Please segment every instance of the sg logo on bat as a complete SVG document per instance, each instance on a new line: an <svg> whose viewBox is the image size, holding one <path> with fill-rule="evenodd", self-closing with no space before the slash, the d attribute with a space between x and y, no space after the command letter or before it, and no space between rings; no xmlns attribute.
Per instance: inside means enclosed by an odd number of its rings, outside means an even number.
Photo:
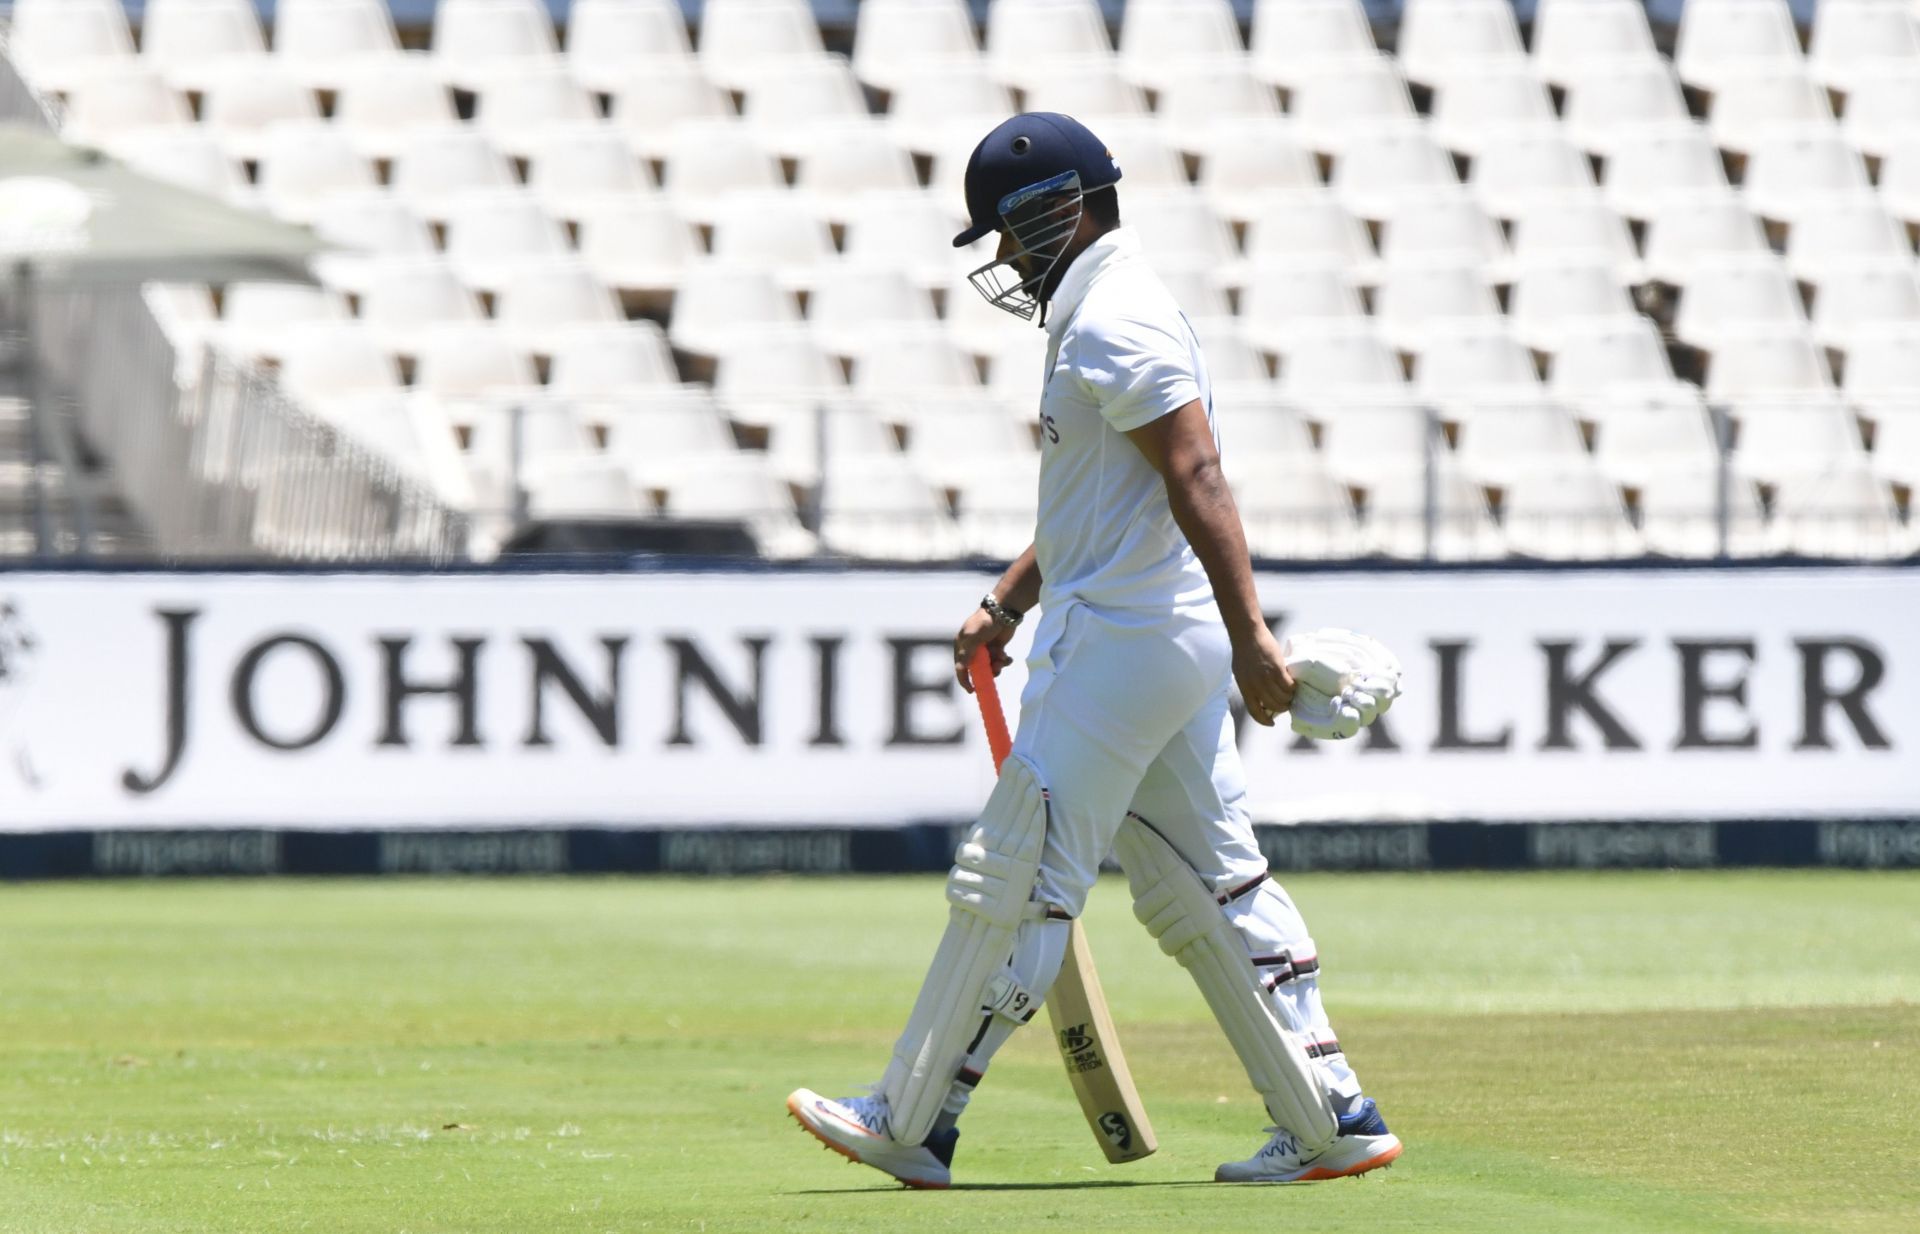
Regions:
<svg viewBox="0 0 1920 1234"><path fill-rule="evenodd" d="M1099 1117L1098 1124L1102 1133L1120 1149L1124 1151L1131 1149L1133 1140L1132 1130L1125 1116L1119 1112L1109 1111Z"/></svg>

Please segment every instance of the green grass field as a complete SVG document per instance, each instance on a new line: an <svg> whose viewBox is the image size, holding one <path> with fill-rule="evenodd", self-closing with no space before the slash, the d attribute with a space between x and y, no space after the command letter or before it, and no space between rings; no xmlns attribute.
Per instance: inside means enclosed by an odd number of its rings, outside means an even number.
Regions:
<svg viewBox="0 0 1920 1234"><path fill-rule="evenodd" d="M1787 1232L1920 1230L1920 876L1767 872L1726 874L1303 876L1288 881L1320 941L1330 1008L1344 1044L1408 1150L1395 1168L1359 1179L1283 1189L1207 1184L1215 1163L1256 1149L1264 1116L1190 983L1130 919L1123 885L1102 884L1087 916L1109 995L1163 1147L1150 1161L1108 1167L1083 1124L1042 1028L1005 1050L964 1123L953 1192L909 1193L820 1149L785 1117L783 1095L799 1084L839 1093L877 1077L944 918L938 880L187 882L0 886L0 1230L48 1232L1002 1230Z"/></svg>

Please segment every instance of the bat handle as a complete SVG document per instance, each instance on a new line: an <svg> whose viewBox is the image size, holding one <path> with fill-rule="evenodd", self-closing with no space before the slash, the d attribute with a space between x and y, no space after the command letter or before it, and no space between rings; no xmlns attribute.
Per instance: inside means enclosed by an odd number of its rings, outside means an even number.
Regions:
<svg viewBox="0 0 1920 1234"><path fill-rule="evenodd" d="M969 676L986 731L990 749L997 774L1011 748L1011 741L991 664L987 647L983 645L975 649L968 666Z"/></svg>

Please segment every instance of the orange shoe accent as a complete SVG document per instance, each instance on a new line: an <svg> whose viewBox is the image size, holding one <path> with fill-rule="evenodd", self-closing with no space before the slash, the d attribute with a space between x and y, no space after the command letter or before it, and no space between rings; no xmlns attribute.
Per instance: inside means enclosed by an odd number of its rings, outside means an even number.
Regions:
<svg viewBox="0 0 1920 1234"><path fill-rule="evenodd" d="M1397 1144L1386 1151L1344 1170L1333 1170L1318 1168L1306 1172L1294 1181L1321 1181L1354 1176L1391 1164L1403 1152L1404 1144Z"/></svg>
<svg viewBox="0 0 1920 1234"><path fill-rule="evenodd" d="M790 1097L786 1104L789 1114L804 1131L818 1141L827 1149L843 1157L850 1163L861 1165L866 1164L849 1149L830 1140L820 1134L802 1117L794 1099ZM911 1189L937 1190L948 1189L948 1184L919 1181L910 1181L896 1178L902 1185Z"/></svg>

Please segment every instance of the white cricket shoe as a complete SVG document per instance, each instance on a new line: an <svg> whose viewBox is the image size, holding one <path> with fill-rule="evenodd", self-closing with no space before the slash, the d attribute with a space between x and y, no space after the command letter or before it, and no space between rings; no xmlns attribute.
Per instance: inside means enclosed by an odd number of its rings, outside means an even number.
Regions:
<svg viewBox="0 0 1920 1234"><path fill-rule="evenodd" d="M1291 1133L1281 1128L1268 1128L1274 1133L1266 1145L1250 1159L1223 1164L1216 1169L1215 1181L1277 1183L1318 1181L1356 1175L1388 1165L1402 1153L1402 1142L1388 1130L1373 1099L1365 1099L1353 1113L1340 1120L1338 1139L1319 1153L1308 1153Z"/></svg>
<svg viewBox="0 0 1920 1234"><path fill-rule="evenodd" d="M840 1099L827 1098L802 1087L787 1098L787 1109L800 1125L829 1149L858 1164L867 1165L889 1175L912 1189L946 1189L950 1184L950 1166L959 1129L950 1128L917 1145L902 1144L890 1136L887 1100L878 1094Z"/></svg>

